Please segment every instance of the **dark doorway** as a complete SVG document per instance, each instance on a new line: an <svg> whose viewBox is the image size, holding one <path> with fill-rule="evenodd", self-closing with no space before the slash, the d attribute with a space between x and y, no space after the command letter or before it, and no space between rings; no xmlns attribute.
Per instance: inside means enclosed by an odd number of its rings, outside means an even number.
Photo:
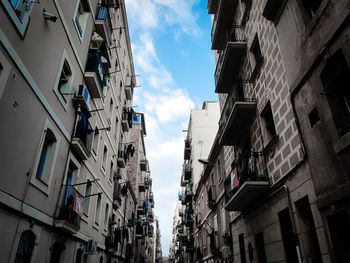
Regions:
<svg viewBox="0 0 350 263"><path fill-rule="evenodd" d="M267 263L265 247L264 243L264 239L263 232L262 232L255 234L255 241L257 253L257 257L258 263Z"/></svg>
<svg viewBox="0 0 350 263"><path fill-rule="evenodd" d="M239 237L239 243L240 251L241 263L246 263L245 247L244 238L244 234L240 234Z"/></svg>
<svg viewBox="0 0 350 263"><path fill-rule="evenodd" d="M350 256L350 225L348 213L344 210L336 213L327 217L328 225L334 252L336 259L337 263L345 263L349 262Z"/></svg>
<svg viewBox="0 0 350 263"><path fill-rule="evenodd" d="M294 234L289 209L287 208L278 213L278 215L280 223L282 236L284 247L285 252L286 260L289 263L294 263L298 262L297 249L296 251L297 242L297 238Z"/></svg>
<svg viewBox="0 0 350 263"><path fill-rule="evenodd" d="M300 233L303 248L303 255L307 262L323 262L320 250L317 234L313 217L308 197L307 195L296 202L295 203L297 210Z"/></svg>

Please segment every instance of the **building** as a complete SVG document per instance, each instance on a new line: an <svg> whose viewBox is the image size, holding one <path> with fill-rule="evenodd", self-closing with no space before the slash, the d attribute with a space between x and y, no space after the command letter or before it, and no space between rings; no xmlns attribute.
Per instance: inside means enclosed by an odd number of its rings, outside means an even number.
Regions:
<svg viewBox="0 0 350 263"><path fill-rule="evenodd" d="M194 213L195 219L193 262L345 262L349 256L345 244L349 244L349 204L347 190L349 168L347 162L349 156L347 140L349 129L349 94L344 87L348 80L349 63L348 38L349 1L268 1L233 0L209 1L207 10L212 17L212 48L215 52L216 64L215 77L215 92L219 93L220 113L219 128L207 159L204 163L204 170L194 194Z"/></svg>
<svg viewBox="0 0 350 263"><path fill-rule="evenodd" d="M203 163L207 158L218 128L219 110L219 105L218 101L205 101L201 109L195 109L191 111L187 133L184 148L184 158L183 171L180 184L181 188L179 195L179 202L177 206L173 220L174 227L173 242L171 248L171 260L175 260L175 262L194 262L194 255L195 249L194 236L195 234L193 225L198 216L192 212L196 209L193 200L194 194L200 181L200 177L202 173Z"/></svg>
<svg viewBox="0 0 350 263"><path fill-rule="evenodd" d="M0 197L0 232L2 236L0 257L9 262L133 262L135 253L135 227L137 207L140 196L130 178L136 178L141 183L143 174L127 170L129 162L136 162L136 166L145 165L142 158L130 160L135 144L130 143L130 132L136 115L132 108L132 98L136 81L124 1L102 0L51 1L39 2L16 0L0 0L0 7L0 22L0 114L3 127L0 132L0 166L1 176Z"/></svg>
<svg viewBox="0 0 350 263"><path fill-rule="evenodd" d="M154 262L156 244L154 239L156 223L153 210L154 206L154 198L152 190L152 182L148 160L147 161L144 139L146 135L146 129L144 117L144 114L140 113L135 113L135 116L132 122L133 126L130 130L129 142L133 145L133 154L130 159L128 166L128 174L130 174L130 182L133 189L137 196L137 200L135 218L136 231L135 234L136 240L134 248L135 262Z"/></svg>
<svg viewBox="0 0 350 263"><path fill-rule="evenodd" d="M350 109L348 85L350 81L349 76L350 61L349 42L349 1L318 1L307 3L303 1L290 1L280 5L267 1L263 13L264 17L275 27L283 59L289 62L285 64L293 109L297 122L297 126L304 142L306 156L315 190L315 198L313 210L321 214L321 222L325 227L325 232L317 230L317 234L322 252L322 247L329 250L330 258L324 256L324 262L346 262L350 256L350 252L348 248L350 231L349 202L349 164ZM315 237L303 235L301 238L311 241ZM288 25L288 37L285 30ZM312 246L308 252L312 253ZM291 36L295 41L290 41Z"/></svg>

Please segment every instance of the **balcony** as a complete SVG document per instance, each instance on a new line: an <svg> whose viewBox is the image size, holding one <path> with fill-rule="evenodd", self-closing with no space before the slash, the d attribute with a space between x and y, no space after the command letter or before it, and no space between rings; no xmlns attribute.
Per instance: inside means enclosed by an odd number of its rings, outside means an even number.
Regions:
<svg viewBox="0 0 350 263"><path fill-rule="evenodd" d="M215 13L217 9L218 3L220 1L216 0L208 0L207 9L208 9L208 13L211 14L215 14Z"/></svg>
<svg viewBox="0 0 350 263"><path fill-rule="evenodd" d="M148 161L145 159L144 159L140 161L140 167L141 171L147 171Z"/></svg>
<svg viewBox="0 0 350 263"><path fill-rule="evenodd" d="M141 222L139 220L136 225L136 229L135 236L136 239L141 239L143 237L144 233L144 227L143 227Z"/></svg>
<svg viewBox="0 0 350 263"><path fill-rule="evenodd" d="M213 209L215 207L216 203L216 194L215 185L214 187L213 185L209 187L207 194L208 197L207 204L210 209Z"/></svg>
<svg viewBox="0 0 350 263"><path fill-rule="evenodd" d="M247 152L242 154L234 164L234 168L225 180L224 184L226 196L226 210L231 211L245 211L251 207L265 195L268 191L270 186L268 178L265 174L266 171L264 161L260 154L253 152Z"/></svg>
<svg viewBox="0 0 350 263"><path fill-rule="evenodd" d="M116 251L118 247L118 245L116 237L114 233L112 233L107 236L106 235L105 241L105 245L108 251Z"/></svg>
<svg viewBox="0 0 350 263"><path fill-rule="evenodd" d="M73 152L74 152L80 161L83 161L88 159L90 155L93 137L92 128L88 121L89 116L90 115L84 112L80 112L80 116L76 119L78 119L75 130L73 135L71 144Z"/></svg>
<svg viewBox="0 0 350 263"><path fill-rule="evenodd" d="M132 129L132 120L134 112L132 108L123 108L122 119L121 125L122 127L123 132L128 132L131 127Z"/></svg>
<svg viewBox="0 0 350 263"><path fill-rule="evenodd" d="M154 200L153 196L153 192L150 192L149 195L149 202L153 202Z"/></svg>
<svg viewBox="0 0 350 263"><path fill-rule="evenodd" d="M111 8L115 8L115 9L119 8L119 1L117 0L107 0L106 3L107 1L107 6Z"/></svg>
<svg viewBox="0 0 350 263"><path fill-rule="evenodd" d="M145 215L146 213L143 203L144 202L140 202L137 207L137 214L140 215Z"/></svg>
<svg viewBox="0 0 350 263"><path fill-rule="evenodd" d="M114 183L113 200L113 207L116 209L121 207L122 200L121 185L117 182Z"/></svg>
<svg viewBox="0 0 350 263"><path fill-rule="evenodd" d="M221 116L219 123L219 134L221 134L220 140L220 144L226 146L237 146L249 136L250 130L250 126L253 118L256 113L256 100L252 98L234 97L235 94L230 94L227 98Z"/></svg>
<svg viewBox="0 0 350 263"><path fill-rule="evenodd" d="M192 174L192 168L190 164L186 164L185 163L183 172L184 176L184 180L191 180Z"/></svg>
<svg viewBox="0 0 350 263"><path fill-rule="evenodd" d="M190 238L186 240L185 245L186 249L184 250L187 252L193 252L195 249L194 243L194 239L192 238Z"/></svg>
<svg viewBox="0 0 350 263"><path fill-rule="evenodd" d="M181 187L185 187L187 183L185 179L184 180L184 175L182 175L181 178L180 185Z"/></svg>
<svg viewBox="0 0 350 263"><path fill-rule="evenodd" d="M126 158L127 158L124 150L119 149L118 152L117 164L119 168L125 168L126 166Z"/></svg>
<svg viewBox="0 0 350 263"><path fill-rule="evenodd" d="M191 210L187 210L185 214L185 226L189 227L189 226L193 225L194 222L193 213Z"/></svg>
<svg viewBox="0 0 350 263"><path fill-rule="evenodd" d="M84 77L86 84L87 87L92 98L100 98L104 95L103 94L104 87L106 83L106 78L100 56L97 50L89 50L88 55L87 61L85 69Z"/></svg>
<svg viewBox="0 0 350 263"><path fill-rule="evenodd" d="M225 42L227 29L231 26L235 12L238 0L217 0L215 1L219 1L216 11L211 33L212 47L210 47L214 50L222 50L225 46Z"/></svg>
<svg viewBox="0 0 350 263"><path fill-rule="evenodd" d="M247 44L244 31L244 27L240 26L234 26L228 31L228 35L227 40L225 43L225 49L221 51L219 57L214 75L216 88L215 91L217 93L228 93L230 92L235 81L245 55Z"/></svg>
<svg viewBox="0 0 350 263"><path fill-rule="evenodd" d="M143 180L138 183L139 191L140 192L145 192L145 184Z"/></svg>
<svg viewBox="0 0 350 263"><path fill-rule="evenodd" d="M67 203L62 209L60 213L58 218L54 220L54 226L67 233L74 234L76 234L80 228L80 224L81 218L79 214L77 212L73 211L73 204L68 205Z"/></svg>
<svg viewBox="0 0 350 263"><path fill-rule="evenodd" d="M189 160L191 155L191 143L190 139L186 139L185 142L184 154L184 158L185 160Z"/></svg>
<svg viewBox="0 0 350 263"><path fill-rule="evenodd" d="M191 202L192 201L193 193L192 188L189 186L186 187L185 196L185 203Z"/></svg>
<svg viewBox="0 0 350 263"><path fill-rule="evenodd" d="M97 8L95 23L96 32L106 41L107 41L110 46L112 42L112 31L111 22L109 14L108 8L104 6L102 6Z"/></svg>

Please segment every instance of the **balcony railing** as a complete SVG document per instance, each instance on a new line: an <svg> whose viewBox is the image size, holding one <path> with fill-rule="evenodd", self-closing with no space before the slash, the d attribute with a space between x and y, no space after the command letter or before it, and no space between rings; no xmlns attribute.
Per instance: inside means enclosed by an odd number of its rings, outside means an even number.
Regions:
<svg viewBox="0 0 350 263"><path fill-rule="evenodd" d="M191 143L190 139L185 139L185 144L184 155L184 159L186 160L190 159L191 153Z"/></svg>
<svg viewBox="0 0 350 263"><path fill-rule="evenodd" d="M141 171L147 171L148 161L145 159L144 159L140 161L140 165Z"/></svg>
<svg viewBox="0 0 350 263"><path fill-rule="evenodd" d="M192 168L190 164L188 163L187 162L184 166L183 171L184 176L184 180L191 180L192 174Z"/></svg>
<svg viewBox="0 0 350 263"><path fill-rule="evenodd" d="M256 112L256 100L253 98L241 97L237 97L234 95L242 95L243 91L237 93L237 90L241 84L241 82L239 82L234 89L235 92L232 92L227 98L224 106L222 112L219 123L219 134L221 135L220 142L223 145L233 145L238 146L249 134L249 130L252 119ZM251 83L245 83L245 85L251 85Z"/></svg>
<svg viewBox="0 0 350 263"><path fill-rule="evenodd" d="M122 198L122 188L120 184L121 183L116 182L114 183L113 200L113 205L115 208L119 208L121 206Z"/></svg>
<svg viewBox="0 0 350 263"><path fill-rule="evenodd" d="M86 85L88 89L91 96L91 97L96 98L101 98L103 95L104 86L105 86L107 82L107 78L105 75L103 67L99 53L97 50L89 50L85 70L84 76L86 83Z"/></svg>
<svg viewBox="0 0 350 263"><path fill-rule="evenodd" d="M244 57L246 52L247 43L243 26L236 25L230 28L227 32L225 40L225 44L224 49L219 52L219 57L214 75L216 89L215 92L220 93L229 93L232 88L232 86L237 79L237 75L241 66Z"/></svg>
<svg viewBox="0 0 350 263"><path fill-rule="evenodd" d="M213 208L216 204L216 195L215 186L213 185L209 187L207 194L208 198L207 203L209 208L212 209L213 209Z"/></svg>
<svg viewBox="0 0 350 263"><path fill-rule="evenodd" d="M194 211L188 210L187 210L185 214L185 226L190 226L194 223L193 212Z"/></svg>
<svg viewBox="0 0 350 263"><path fill-rule="evenodd" d="M55 226L66 232L74 234L80 229L80 224L81 218L79 214L75 211L73 209L73 204L71 203L64 205L57 219L55 219Z"/></svg>
<svg viewBox="0 0 350 263"><path fill-rule="evenodd" d="M230 211L244 211L248 209L268 191L269 187L269 182L266 171L264 160L260 153L247 151L239 156L234 165L234 168L225 180L224 184L226 196L226 209Z"/></svg>
<svg viewBox="0 0 350 263"><path fill-rule="evenodd" d="M95 23L97 33L105 39L110 45L112 42L112 29L111 22L108 9L107 7L102 6L97 8L96 18Z"/></svg>
<svg viewBox="0 0 350 263"><path fill-rule="evenodd" d="M222 50L225 46L225 40L227 27L228 29L232 23L236 8L235 8L237 4L238 0L216 0L219 1L218 6L217 6L211 33L212 47L212 49L217 50Z"/></svg>
<svg viewBox="0 0 350 263"><path fill-rule="evenodd" d="M90 114L83 111L81 112L80 112L78 117L76 127L73 135L72 142L72 148L75 153L79 158L81 161L86 160L87 160L90 155L91 151L93 136L92 128L88 120Z"/></svg>
<svg viewBox="0 0 350 263"><path fill-rule="evenodd" d="M189 185L186 186L185 197L185 202L187 203L192 201L193 193L192 187Z"/></svg>
<svg viewBox="0 0 350 263"><path fill-rule="evenodd" d="M124 132L128 132L132 127L132 122L134 115L134 110L131 108L124 107L123 109L122 118L122 128Z"/></svg>

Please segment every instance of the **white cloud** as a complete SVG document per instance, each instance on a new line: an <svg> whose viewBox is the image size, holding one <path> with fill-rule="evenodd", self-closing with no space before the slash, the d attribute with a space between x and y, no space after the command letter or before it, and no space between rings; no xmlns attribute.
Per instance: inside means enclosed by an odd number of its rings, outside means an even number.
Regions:
<svg viewBox="0 0 350 263"><path fill-rule="evenodd" d="M128 13L135 25L142 30L150 30L152 29L172 26L179 27L186 34L194 36L199 36L201 31L196 22L198 15L193 13L192 6L198 2L198 0L128 0L126 3Z"/></svg>

